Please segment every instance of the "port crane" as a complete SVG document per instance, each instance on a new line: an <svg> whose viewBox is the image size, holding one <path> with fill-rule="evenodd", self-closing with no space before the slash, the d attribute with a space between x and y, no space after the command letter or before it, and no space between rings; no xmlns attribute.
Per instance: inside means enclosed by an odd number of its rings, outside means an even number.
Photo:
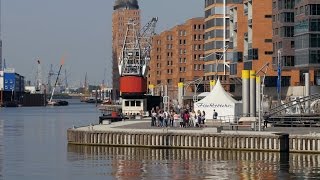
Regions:
<svg viewBox="0 0 320 180"><path fill-rule="evenodd" d="M119 63L118 65L120 77L120 87L122 102L122 110L124 114L139 114L144 111L146 111L147 101L146 95L147 91L147 78L146 78L148 71L150 59L150 54L152 42L152 38L155 34L155 29L158 18L153 18L139 31L136 23L134 20L130 20L127 24L127 29L125 35L124 41L121 52L119 58Z"/></svg>

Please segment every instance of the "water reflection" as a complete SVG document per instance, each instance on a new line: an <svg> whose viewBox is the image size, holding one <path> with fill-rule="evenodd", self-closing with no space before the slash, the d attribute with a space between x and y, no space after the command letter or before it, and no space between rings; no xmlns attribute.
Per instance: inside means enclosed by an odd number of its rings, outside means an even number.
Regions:
<svg viewBox="0 0 320 180"><path fill-rule="evenodd" d="M120 179L212 179L279 179L287 179L319 177L319 159L318 155L306 154L285 154L266 152L225 151L219 150L214 151L206 150L162 149L151 149L120 147L108 147L86 146L68 145L68 160L73 163L76 164L82 161L94 161L99 160L99 166L104 165L112 167L110 174Z"/></svg>

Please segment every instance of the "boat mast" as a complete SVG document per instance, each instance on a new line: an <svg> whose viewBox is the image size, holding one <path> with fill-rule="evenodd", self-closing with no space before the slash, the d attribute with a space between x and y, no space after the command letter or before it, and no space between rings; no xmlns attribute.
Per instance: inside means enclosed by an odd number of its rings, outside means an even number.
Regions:
<svg viewBox="0 0 320 180"><path fill-rule="evenodd" d="M58 73L54 86L54 88L53 88L49 102L51 102L53 97L54 92L57 84L58 80L62 67L64 63L64 61L62 58L61 62Z"/></svg>

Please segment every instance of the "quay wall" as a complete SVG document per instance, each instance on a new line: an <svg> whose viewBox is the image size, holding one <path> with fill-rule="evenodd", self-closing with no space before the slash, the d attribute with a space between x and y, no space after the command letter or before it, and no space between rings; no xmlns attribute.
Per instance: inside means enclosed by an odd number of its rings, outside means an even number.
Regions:
<svg viewBox="0 0 320 180"><path fill-rule="evenodd" d="M305 153L320 153L320 138L319 136L303 135L290 135L289 138L289 150L290 152Z"/></svg>
<svg viewBox="0 0 320 180"><path fill-rule="evenodd" d="M96 131L73 129L68 129L67 134L68 143L71 144L86 145L109 146L139 147L157 148L176 149L210 149L233 150L260 151L289 152L289 135L282 133L255 133L251 132L246 134L244 133L211 133L204 131L200 133L198 132L179 132L178 130L174 131L130 131L119 130L105 131Z"/></svg>

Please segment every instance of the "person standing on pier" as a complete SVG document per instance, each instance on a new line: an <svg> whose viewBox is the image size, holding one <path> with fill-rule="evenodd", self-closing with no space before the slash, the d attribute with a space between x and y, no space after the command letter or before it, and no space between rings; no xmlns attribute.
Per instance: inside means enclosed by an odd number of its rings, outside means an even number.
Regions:
<svg viewBox="0 0 320 180"><path fill-rule="evenodd" d="M156 126L157 113L156 112L154 108L152 108L151 113L152 118L151 122L151 126Z"/></svg>
<svg viewBox="0 0 320 180"><path fill-rule="evenodd" d="M215 110L214 108L213 115L213 119L217 119L218 114Z"/></svg>
<svg viewBox="0 0 320 180"><path fill-rule="evenodd" d="M178 114L176 113L178 112L174 112L173 119L174 117L174 127L178 127L179 121L180 119Z"/></svg>
<svg viewBox="0 0 320 180"><path fill-rule="evenodd" d="M201 127L201 112L199 109L197 112L197 126L200 127Z"/></svg>
<svg viewBox="0 0 320 180"><path fill-rule="evenodd" d="M205 115L206 115L205 111L202 111L201 122L204 126L205 123Z"/></svg>
<svg viewBox="0 0 320 180"><path fill-rule="evenodd" d="M175 114L173 110L171 110L170 113L170 126L173 127L174 127L174 114Z"/></svg>
<svg viewBox="0 0 320 180"><path fill-rule="evenodd" d="M164 114L164 125L162 126L168 127L168 122L170 117L168 112L166 109L163 114Z"/></svg>
<svg viewBox="0 0 320 180"><path fill-rule="evenodd" d="M190 125L191 127L195 127L196 125L196 114L194 110L192 110L192 112L190 114Z"/></svg>
<svg viewBox="0 0 320 180"><path fill-rule="evenodd" d="M160 108L158 117L159 119L159 126L162 127L163 127L164 113L162 109L161 110Z"/></svg>

